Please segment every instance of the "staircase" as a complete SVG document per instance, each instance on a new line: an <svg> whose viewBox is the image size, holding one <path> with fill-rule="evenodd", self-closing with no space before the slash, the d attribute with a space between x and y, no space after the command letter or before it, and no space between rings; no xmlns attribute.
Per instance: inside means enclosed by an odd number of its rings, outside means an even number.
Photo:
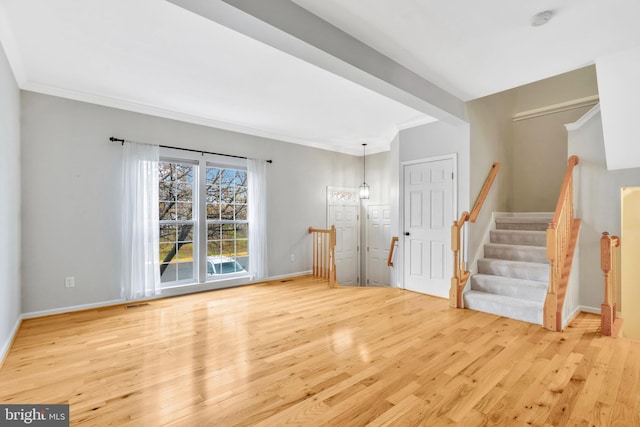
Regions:
<svg viewBox="0 0 640 427"><path fill-rule="evenodd" d="M484 258L478 260L478 273L470 277L470 289L463 293L464 307L471 309L490 313L536 324L543 325L543 307L549 283L550 267L546 252L546 232L549 223L553 218L553 213L526 213L521 214L497 214L495 221L496 230L490 230L490 243L484 245Z"/></svg>

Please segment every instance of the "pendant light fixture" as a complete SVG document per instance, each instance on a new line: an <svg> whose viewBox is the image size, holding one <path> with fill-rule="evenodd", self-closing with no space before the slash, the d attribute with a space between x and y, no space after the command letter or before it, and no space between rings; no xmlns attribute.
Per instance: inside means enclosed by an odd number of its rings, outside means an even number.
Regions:
<svg viewBox="0 0 640 427"><path fill-rule="evenodd" d="M370 188L368 184L366 182L366 154L365 152L367 143L362 143L363 149L363 183L360 185L359 190L359 195L360 199L369 199L370 192Z"/></svg>

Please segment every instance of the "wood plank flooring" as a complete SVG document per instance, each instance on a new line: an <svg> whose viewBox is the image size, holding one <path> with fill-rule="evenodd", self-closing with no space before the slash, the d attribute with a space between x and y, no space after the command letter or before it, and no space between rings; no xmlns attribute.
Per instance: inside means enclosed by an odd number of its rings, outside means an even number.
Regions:
<svg viewBox="0 0 640 427"><path fill-rule="evenodd" d="M537 326L478 312L451 309L445 300L396 289L370 288L328 288L325 283L306 277L291 281L269 283L153 301L134 310L119 306L24 321L0 372L0 403L70 403L71 425L161 426L244 426L323 425L340 426L427 425L640 426L640 343L600 336L598 316L581 313L563 333L549 332Z"/></svg>

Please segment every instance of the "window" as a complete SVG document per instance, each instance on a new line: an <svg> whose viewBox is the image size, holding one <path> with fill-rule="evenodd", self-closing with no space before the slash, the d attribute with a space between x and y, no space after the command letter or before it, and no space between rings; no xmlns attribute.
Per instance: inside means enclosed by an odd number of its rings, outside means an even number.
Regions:
<svg viewBox="0 0 640 427"><path fill-rule="evenodd" d="M159 233L160 238L159 249L161 283L171 283L193 281L195 274L194 251L194 238L196 226L194 215L194 179L196 166L192 164L163 161L159 162Z"/></svg>
<svg viewBox="0 0 640 427"><path fill-rule="evenodd" d="M159 228L160 234L159 255L162 287L169 287L248 276L248 238L249 226L247 218L247 171L239 165L225 165L209 163L205 160L185 160L161 159L159 166Z"/></svg>
<svg viewBox="0 0 640 427"><path fill-rule="evenodd" d="M248 232L247 209L247 172L243 170L213 167L207 167L206 174L207 251L207 275L213 277L246 271L248 264Z"/></svg>

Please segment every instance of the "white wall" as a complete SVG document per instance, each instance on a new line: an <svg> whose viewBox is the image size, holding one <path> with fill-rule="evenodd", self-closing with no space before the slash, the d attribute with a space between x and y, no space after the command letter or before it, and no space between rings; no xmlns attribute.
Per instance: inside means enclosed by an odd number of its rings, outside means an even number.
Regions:
<svg viewBox="0 0 640 427"><path fill-rule="evenodd" d="M21 244L20 235L20 197L20 95L18 87L8 63L3 49L0 44L0 227L0 234L2 241L0 248L0 364L5 355L20 317L21 284L20 269L20 248Z"/></svg>
<svg viewBox="0 0 640 427"><path fill-rule="evenodd" d="M583 219L579 240L579 253L580 305L598 310L604 299L603 276L600 266L600 249L599 245L601 233L606 231L613 235L620 236L621 228L621 187L640 185L640 168L612 171L608 171L606 166L604 141L601 116L598 107L589 115L590 119L579 121L577 125L571 127L568 137L568 155L578 155L579 163L574 173L575 211L577 217ZM620 303L624 307L624 300Z"/></svg>
<svg viewBox="0 0 640 427"><path fill-rule="evenodd" d="M266 139L29 92L22 92L23 196L23 286L22 311L28 313L113 301L119 298L120 286L121 145L108 142L108 137L113 136L134 140L274 160L268 168L268 231L269 273L271 277L306 271L311 269L311 243L307 230L309 226L324 227L326 211L326 186L357 187L361 178L360 158L273 140ZM76 276L76 287L67 289L64 285L65 276Z"/></svg>
<svg viewBox="0 0 640 427"><path fill-rule="evenodd" d="M392 141L390 145L389 158L390 165L389 176L390 193L389 197L391 208L391 236L401 236L401 224L399 204L400 200L400 162L399 157L400 151L399 133ZM394 262L394 266L389 268L391 274L390 281L392 287L400 287L399 281L400 277L398 269L401 265L398 258ZM400 255L396 252L396 256Z"/></svg>
<svg viewBox="0 0 640 427"><path fill-rule="evenodd" d="M606 160L608 169L619 169L640 167L640 144L629 141L637 132L637 121L640 114L640 108L637 101L640 97L640 82L638 78L640 74L640 47L631 49L598 59L596 63L602 110L602 116L605 141Z"/></svg>

